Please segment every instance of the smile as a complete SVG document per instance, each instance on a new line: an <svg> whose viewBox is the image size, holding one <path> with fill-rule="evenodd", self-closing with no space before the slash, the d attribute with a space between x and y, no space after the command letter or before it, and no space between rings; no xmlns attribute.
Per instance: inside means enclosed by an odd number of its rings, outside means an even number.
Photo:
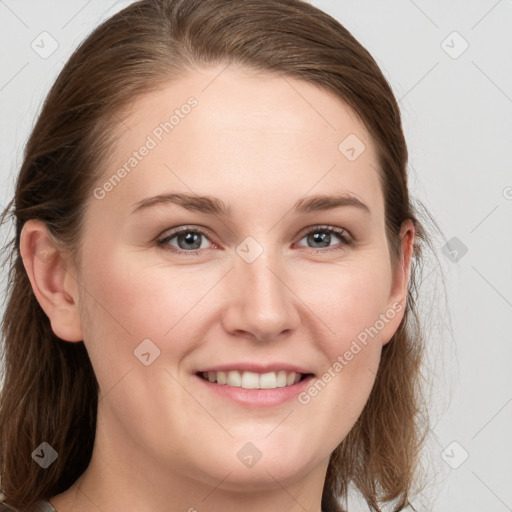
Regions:
<svg viewBox="0 0 512 512"><path fill-rule="evenodd" d="M291 372L283 370L277 372L259 373L248 371L242 372L235 370L229 371L217 371L201 372L200 376L211 383L215 383L232 387L241 387L247 389L272 389L285 387L295 385L307 375L291 371Z"/></svg>

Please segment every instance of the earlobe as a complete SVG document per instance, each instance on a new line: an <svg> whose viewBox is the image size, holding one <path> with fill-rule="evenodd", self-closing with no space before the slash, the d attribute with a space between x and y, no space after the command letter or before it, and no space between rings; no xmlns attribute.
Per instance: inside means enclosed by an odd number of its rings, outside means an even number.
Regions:
<svg viewBox="0 0 512 512"><path fill-rule="evenodd" d="M49 319L55 335L66 341L82 341L83 337L78 305L78 290L74 276L70 274L68 260L63 252L53 241L45 223L39 220L31 219L24 224L20 238L20 251L24 266L37 300Z"/></svg>
<svg viewBox="0 0 512 512"><path fill-rule="evenodd" d="M411 265L414 243L415 229L412 219L406 219L403 223L400 231L401 245L401 256L392 279L392 286L386 314L390 319L382 335L382 345L388 343L398 328L405 314L410 275Z"/></svg>

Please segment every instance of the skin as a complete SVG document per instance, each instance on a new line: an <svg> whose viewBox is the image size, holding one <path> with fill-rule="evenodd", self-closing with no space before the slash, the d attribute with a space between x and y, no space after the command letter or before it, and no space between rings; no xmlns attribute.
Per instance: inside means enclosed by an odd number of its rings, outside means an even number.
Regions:
<svg viewBox="0 0 512 512"><path fill-rule="evenodd" d="M20 241L23 259L32 287L56 334L66 342L85 342L100 386L96 439L90 466L69 490L50 499L58 512L177 511L320 511L321 496L330 454L353 427L372 390L383 345L389 341L403 318L414 232L410 220L401 229L403 257L393 273L384 226L384 201L378 178L376 149L370 135L354 113L332 93L305 82L260 74L233 65L197 70L133 102L121 126L111 165L98 182L100 186L140 147L155 127L193 95L199 104L102 200L88 199L83 236L81 269L76 267L68 254L53 244L43 223L33 220L25 224ZM294 399L273 407L242 406L212 393L193 374L203 367L242 361L283 361L303 366L319 377L349 349L355 337L398 303L402 308L306 406ZM190 211L173 203L131 214L137 201L165 192L184 192L217 197L230 205L230 217ZM351 206L296 215L291 208L301 196L349 192L368 206L370 214ZM179 254L163 248L156 241L183 225L205 228L198 254ZM333 234L325 249L303 232L316 224L345 228L357 241L352 247ZM341 141L352 132L367 146L357 159L351 162L337 149ZM134 350L147 337L161 350L160 356L147 367L134 356ZM235 251L248 235L254 238L264 251L250 264ZM236 452L249 441L261 451L263 457L250 469L240 462ZM180 251L177 237L166 245Z"/></svg>

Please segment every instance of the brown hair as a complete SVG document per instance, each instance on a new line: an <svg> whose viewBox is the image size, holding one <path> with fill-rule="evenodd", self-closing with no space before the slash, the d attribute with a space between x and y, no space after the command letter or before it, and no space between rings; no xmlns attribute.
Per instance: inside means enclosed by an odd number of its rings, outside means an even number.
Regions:
<svg viewBox="0 0 512 512"><path fill-rule="evenodd" d="M421 447L427 430L426 417L420 413L423 405L421 364L425 338L416 311L418 272L422 267L422 246L431 243L415 212L408 193L406 166L408 156L397 102L388 83L373 58L339 22L302 0L143 0L134 3L99 26L81 44L64 67L48 95L26 147L13 199L1 216L2 225L10 214L15 220L15 237L4 247L9 259L8 299L2 325L5 376L0 402L0 483L7 504L25 512L39 499L47 499L69 488L89 464L94 442L99 387L83 342L67 343L57 337L34 295L19 252L20 233L26 220L39 219L47 225L53 238L79 262L82 221L85 204L108 161L120 114L133 100L202 65L238 63L252 69L304 80L332 91L360 116L378 148L379 172L385 201L386 229L394 269L402 254L399 233L403 220L412 219L417 230L404 320L390 342L384 346L376 381L365 408L351 431L332 454L321 499L324 511L341 511L339 500L347 500L349 484L354 483L372 510L379 511L383 503L392 503L397 512L409 505ZM44 471L32 460L31 453L44 440L58 451L58 459Z"/></svg>

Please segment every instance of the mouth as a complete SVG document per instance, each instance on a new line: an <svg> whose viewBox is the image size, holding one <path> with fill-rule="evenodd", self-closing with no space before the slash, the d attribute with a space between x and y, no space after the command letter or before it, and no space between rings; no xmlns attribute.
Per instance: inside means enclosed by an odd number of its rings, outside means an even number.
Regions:
<svg viewBox="0 0 512 512"><path fill-rule="evenodd" d="M261 389L270 390L280 388L284 388L293 386L313 376L313 373L300 373L292 371L281 370L262 373L247 371L229 370L231 371L219 371L197 372L196 375L205 380L211 383L231 387L235 387L247 389Z"/></svg>
<svg viewBox="0 0 512 512"><path fill-rule="evenodd" d="M312 384L315 378L315 374L309 372L307 367L278 361L264 363L251 361L234 363L200 368L194 375L206 399L219 400L236 404L240 406L252 408L273 408L294 400Z"/></svg>

